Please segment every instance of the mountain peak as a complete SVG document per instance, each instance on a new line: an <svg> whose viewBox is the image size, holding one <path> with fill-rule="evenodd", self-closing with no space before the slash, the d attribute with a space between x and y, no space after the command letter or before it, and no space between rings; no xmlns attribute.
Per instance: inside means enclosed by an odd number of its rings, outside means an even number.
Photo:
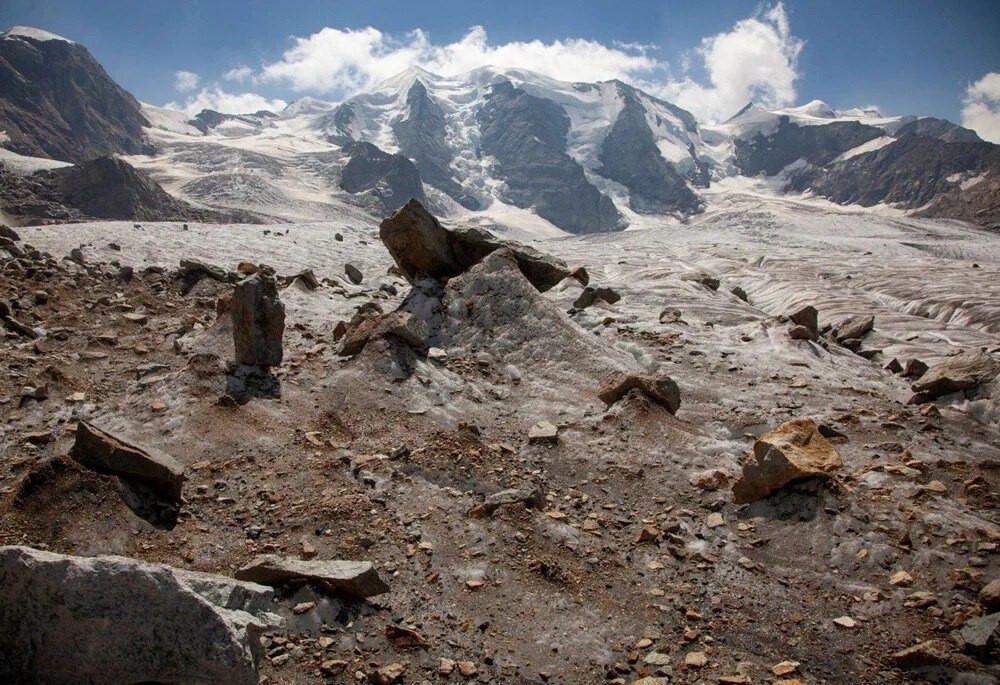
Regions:
<svg viewBox="0 0 1000 685"><path fill-rule="evenodd" d="M13 26L2 34L0 37L4 39L11 38L27 38L43 42L53 40L61 41L73 44L74 42L62 36L37 28L26 26Z"/></svg>

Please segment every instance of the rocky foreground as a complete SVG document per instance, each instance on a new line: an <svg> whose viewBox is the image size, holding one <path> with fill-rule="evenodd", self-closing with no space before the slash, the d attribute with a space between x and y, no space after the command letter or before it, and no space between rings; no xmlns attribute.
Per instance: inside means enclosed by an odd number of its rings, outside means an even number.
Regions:
<svg viewBox="0 0 1000 685"><path fill-rule="evenodd" d="M169 268L127 262L135 247L92 243L53 257L8 228L0 239L2 333L0 395L0 680L7 682L344 682L777 683L996 682L1000 642L998 358L994 263L936 263L939 280L961 271L962 284L914 305L905 289L936 292L926 275L892 284L895 296L857 297L898 265L818 269L825 285L747 241L682 259L632 234L578 244L571 262L470 229L450 230L413 201L381 225L379 239L362 231L338 235L335 244L358 257L342 268L248 255L243 263L203 260L184 255ZM802 280L788 300L781 281ZM976 249L973 235L948 244Z"/></svg>

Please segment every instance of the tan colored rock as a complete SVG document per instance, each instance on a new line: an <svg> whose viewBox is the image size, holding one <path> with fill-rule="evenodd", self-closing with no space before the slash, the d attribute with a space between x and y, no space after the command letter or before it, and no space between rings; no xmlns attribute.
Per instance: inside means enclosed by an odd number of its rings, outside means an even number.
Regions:
<svg viewBox="0 0 1000 685"><path fill-rule="evenodd" d="M832 444L821 435L815 422L810 419L798 419L784 423L757 440L750 455L744 460L742 477L733 485L734 500L737 504L748 503L762 498L780 489L792 481L812 476L827 474L842 466L841 458Z"/></svg>

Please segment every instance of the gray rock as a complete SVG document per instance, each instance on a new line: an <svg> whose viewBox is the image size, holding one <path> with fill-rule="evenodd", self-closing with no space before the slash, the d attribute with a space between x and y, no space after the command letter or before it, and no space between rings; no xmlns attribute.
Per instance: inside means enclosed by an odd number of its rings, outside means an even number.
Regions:
<svg viewBox="0 0 1000 685"><path fill-rule="evenodd" d="M853 339L860 339L874 328L874 315L857 315L849 318L840 324L836 331L835 336L836 341L840 343Z"/></svg>
<svg viewBox="0 0 1000 685"><path fill-rule="evenodd" d="M668 376L658 376L652 377L623 372L616 372L606 379L599 390L598 396L606 405L610 406L626 395L630 390L639 389L652 400L666 409L673 415L677 412L681 403L680 392L676 383Z"/></svg>
<svg viewBox="0 0 1000 685"><path fill-rule="evenodd" d="M903 368L903 374L905 377L920 378L926 373L929 367L926 363L921 360L916 358L913 358L906 361Z"/></svg>
<svg viewBox="0 0 1000 685"><path fill-rule="evenodd" d="M932 367L915 382L911 386L915 394L909 400L910 404L926 402L951 393L970 389L994 379L1000 372L1000 362L987 353L978 350L961 352Z"/></svg>
<svg viewBox="0 0 1000 685"><path fill-rule="evenodd" d="M553 424L547 421L540 421L533 425L529 430L529 444L544 444L542 443L553 444L558 442L558 428Z"/></svg>
<svg viewBox="0 0 1000 685"><path fill-rule="evenodd" d="M10 228L5 223L0 222L0 237L3 237L13 241L20 241L20 237L14 229Z"/></svg>
<svg viewBox="0 0 1000 685"><path fill-rule="evenodd" d="M179 271L182 275L193 274L197 274L201 277L206 277L221 282L230 282L230 275L222 268L198 260L190 259L181 259L179 263Z"/></svg>
<svg viewBox="0 0 1000 685"><path fill-rule="evenodd" d="M412 347L424 350L428 345L429 328L426 322L403 310L398 310L382 316L373 315L362 319L346 332L338 354L346 356L356 355L372 340L392 335L402 340Z"/></svg>
<svg viewBox="0 0 1000 685"><path fill-rule="evenodd" d="M260 555L233 574L237 579L272 586L299 582L306 583L319 590L359 598L365 598L389 592L389 587L380 577L370 561L312 560L307 561L283 558L275 555Z"/></svg>
<svg viewBox="0 0 1000 685"><path fill-rule="evenodd" d="M180 501L183 484L186 479L183 466L170 456L148 448L139 447L83 421L77 424L75 442L69 454L71 458L87 468L146 485L165 498L176 501Z"/></svg>
<svg viewBox="0 0 1000 685"><path fill-rule="evenodd" d="M979 594L979 599L980 603L989 610L993 610L1000 609L1000 578L993 580L982 588Z"/></svg>
<svg viewBox="0 0 1000 685"><path fill-rule="evenodd" d="M264 630L279 627L281 619L267 611L274 591L266 587L116 556L76 557L12 546L0 549L0 680L7 683L108 684L150 682L249 685L258 683L257 662L261 655L259 637Z"/></svg>
<svg viewBox="0 0 1000 685"><path fill-rule="evenodd" d="M1000 612L968 619L959 632L964 644L965 651L975 654L985 654L995 645L1000 634Z"/></svg>
<svg viewBox="0 0 1000 685"><path fill-rule="evenodd" d="M363 280L363 273L352 264L348 263L345 266L345 273L351 282L356 285L360 285Z"/></svg>
<svg viewBox="0 0 1000 685"><path fill-rule="evenodd" d="M236 362L245 365L274 366L280 365L283 358L282 339L285 322L285 309L279 298L273 271L265 268L235 285L230 311L232 320Z"/></svg>
<svg viewBox="0 0 1000 685"><path fill-rule="evenodd" d="M378 200L385 211L395 211L412 197L425 202L425 196L418 168L403 154L392 154L385 152L369 142L351 142L344 145L343 151L351 157L342 169L340 187L351 194L366 193Z"/></svg>
<svg viewBox="0 0 1000 685"><path fill-rule="evenodd" d="M403 274L411 283L423 274L443 281L459 275L495 251L506 248L511 250L521 272L540 291L544 292L576 272L571 270L560 260L515 242L502 240L487 232L475 228L447 229L416 200L412 200L380 225L380 237Z"/></svg>
<svg viewBox="0 0 1000 685"><path fill-rule="evenodd" d="M746 292L741 286L735 286L729 291L734 295L744 302L748 302L748 296Z"/></svg>

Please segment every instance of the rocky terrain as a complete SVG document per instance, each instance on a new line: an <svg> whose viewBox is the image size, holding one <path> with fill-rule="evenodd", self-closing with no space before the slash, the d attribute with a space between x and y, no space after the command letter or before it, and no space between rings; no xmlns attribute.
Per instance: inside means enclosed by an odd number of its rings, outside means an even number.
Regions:
<svg viewBox="0 0 1000 685"><path fill-rule="evenodd" d="M583 683L632 684L991 683L1000 680L1000 263L998 147L945 120L831 108L820 101L772 112L751 103L723 124L701 124L690 113L622 82L567 83L522 70L486 67L448 78L413 68L338 105L305 98L278 112L188 114L137 103L77 43L22 26L0 35L0 533L0 683Z"/></svg>
<svg viewBox="0 0 1000 685"><path fill-rule="evenodd" d="M32 572L31 594L5 593L0 645L30 645L40 626L15 618L70 591L60 574L90 578L57 618L60 640L6 655L15 680L67 659L68 635L87 640L94 656L73 666L96 682L179 679L184 682L340 682L782 683L994 682L997 676L998 480L1000 244L992 233L960 224L815 211L810 205L728 196L683 232L638 231L534 242L533 248L442 225L413 201L386 222L271 226L102 222L5 230L2 291L4 326L0 506L0 583L15 588ZM98 601L117 626L138 606L169 623L171 637L90 630L83 616ZM205 644L220 650L205 666Z"/></svg>

